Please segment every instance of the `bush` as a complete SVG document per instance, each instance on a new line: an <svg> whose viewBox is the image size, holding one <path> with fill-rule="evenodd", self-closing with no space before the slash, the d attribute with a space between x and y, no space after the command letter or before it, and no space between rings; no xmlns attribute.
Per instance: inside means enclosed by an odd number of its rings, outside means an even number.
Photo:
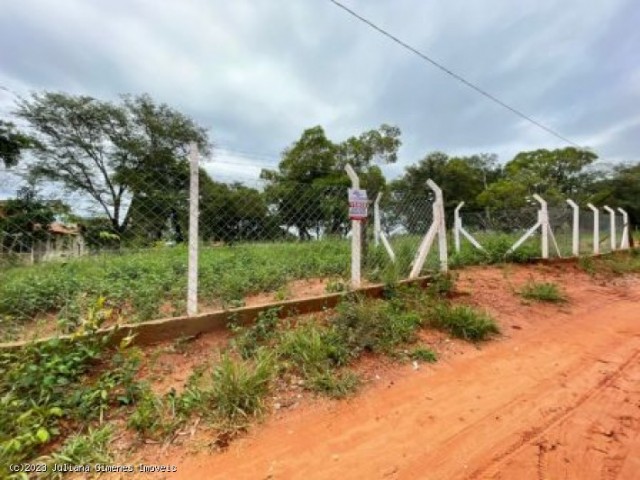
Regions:
<svg viewBox="0 0 640 480"><path fill-rule="evenodd" d="M491 316L486 313L478 311L468 306L463 305L451 306L444 304L439 304L434 309L434 316L432 320L433 326L447 331L456 337L471 341L479 341L484 340L492 334L499 334L499 328Z"/></svg>
<svg viewBox="0 0 640 480"><path fill-rule="evenodd" d="M530 299L543 302L558 303L566 301L566 297L555 283L547 282L528 282L521 290L519 293L523 298Z"/></svg>

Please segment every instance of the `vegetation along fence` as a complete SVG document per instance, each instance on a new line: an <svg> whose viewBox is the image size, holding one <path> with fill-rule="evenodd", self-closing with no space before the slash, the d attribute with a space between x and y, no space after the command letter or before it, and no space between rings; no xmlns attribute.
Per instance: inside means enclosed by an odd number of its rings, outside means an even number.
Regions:
<svg viewBox="0 0 640 480"><path fill-rule="evenodd" d="M107 324L120 318L130 322L236 307L247 303L334 292L367 284L409 278L459 265L595 254L629 247L629 220L625 211L602 205L578 205L570 199L550 204L535 194L523 208L468 210L430 180L414 188L391 188L366 178L366 190L360 188L361 177L347 164L342 175L335 175L322 182L291 181L275 174L266 177L260 188L214 182L202 169L197 146L190 146L190 165L151 175L137 175L124 193L105 180L96 199L56 196L56 190L47 190L48 200L28 184L21 183L14 198L0 202L0 320L5 341L25 336L24 330L36 334L71 331L88 318Z"/></svg>

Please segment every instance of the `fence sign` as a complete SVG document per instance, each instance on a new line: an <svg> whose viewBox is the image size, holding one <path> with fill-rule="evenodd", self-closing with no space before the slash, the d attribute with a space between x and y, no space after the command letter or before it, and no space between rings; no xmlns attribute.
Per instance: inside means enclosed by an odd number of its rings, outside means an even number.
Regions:
<svg viewBox="0 0 640 480"><path fill-rule="evenodd" d="M367 218L368 214L368 203L367 194L366 190L349 188L348 190L349 210L349 218L352 220L363 220Z"/></svg>

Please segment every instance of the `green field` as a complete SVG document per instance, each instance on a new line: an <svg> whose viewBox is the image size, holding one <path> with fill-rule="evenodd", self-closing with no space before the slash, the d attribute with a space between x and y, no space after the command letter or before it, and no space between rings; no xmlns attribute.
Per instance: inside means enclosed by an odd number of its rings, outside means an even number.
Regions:
<svg viewBox="0 0 640 480"><path fill-rule="evenodd" d="M20 337L21 325L54 321L59 332L72 331L87 315L92 315L101 298L111 312L127 323L186 314L187 251L185 246L173 247L160 247L143 251L101 254L60 262L41 263L31 266L16 266L0 270L0 321L5 340ZM232 246L211 247L203 245L200 250L199 271L199 302L201 310L241 306L248 295L271 291L277 299L277 293L293 280L312 278L330 278L336 290L348 285L350 266L350 239L331 239L321 241L237 244ZM383 246L375 247L370 243L363 261L363 278L373 282L388 282L407 277L422 237L414 235L403 235L390 239L398 261L392 265ZM464 240L460 254L450 253L450 267L474 264L485 264L506 261L525 261L540 254L538 239L530 239L512 255L505 257L505 253L516 239L517 234L494 234L477 235L487 251L479 252ZM438 269L437 248L435 244L424 266L423 272ZM449 249L454 249L450 238Z"/></svg>

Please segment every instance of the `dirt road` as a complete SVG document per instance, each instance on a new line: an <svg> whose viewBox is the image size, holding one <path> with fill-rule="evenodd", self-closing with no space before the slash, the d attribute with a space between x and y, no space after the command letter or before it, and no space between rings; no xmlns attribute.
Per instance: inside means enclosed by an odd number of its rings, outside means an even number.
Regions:
<svg viewBox="0 0 640 480"><path fill-rule="evenodd" d="M493 307L505 333L501 339L417 371L406 365L394 380L378 382L350 401L321 403L271 419L221 453L203 454L183 458L178 462L179 478L246 479L575 479L640 479L640 283L636 280L616 288L584 282L578 277L568 283L571 307L543 306L519 307L518 300ZM492 284L504 282L497 273L482 272L462 280L472 303L491 303ZM522 281L524 273L515 273L512 282ZM566 277L566 272L550 273Z"/></svg>

